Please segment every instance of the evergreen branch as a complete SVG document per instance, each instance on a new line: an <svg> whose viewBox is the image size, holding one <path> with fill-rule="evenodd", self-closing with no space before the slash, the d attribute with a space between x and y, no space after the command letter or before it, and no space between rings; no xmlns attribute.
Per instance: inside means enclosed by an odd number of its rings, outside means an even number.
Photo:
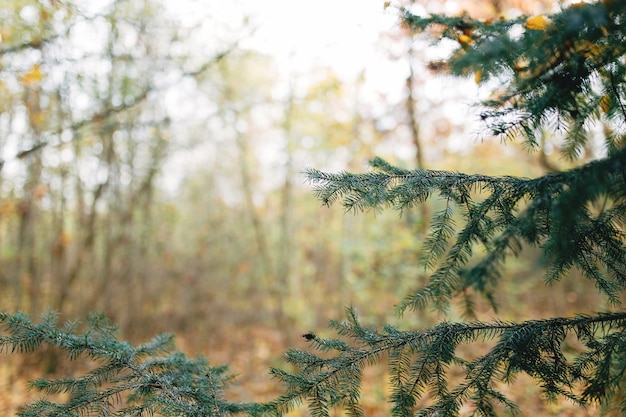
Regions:
<svg viewBox="0 0 626 417"><path fill-rule="evenodd" d="M446 199L446 205L445 209L435 215L431 223L430 232L425 241L423 254L420 262L425 268L434 268L438 259L442 257L447 249L447 245L455 230L454 226L453 211L451 204L450 199Z"/></svg>
<svg viewBox="0 0 626 417"><path fill-rule="evenodd" d="M37 379L30 383L30 387L42 391L45 395L70 394L66 403L54 403L45 398L27 405L19 412L20 416L95 415L140 415L144 413L159 413L165 416L194 415L228 415L232 413L252 412L259 405L230 403L223 399L223 389L229 380L224 367L211 367L205 359L190 359L180 353L173 351L173 338L168 335L159 335L149 342L136 347L116 339L115 328L101 315L91 315L86 323L90 326L86 332L77 333L77 323L69 323L61 328L57 325L57 314L50 312L43 314L39 323L34 323L23 313L11 314L0 311L0 322L5 326L5 332L0 334L0 351L31 353L43 345L55 346L68 354L69 360L76 360L84 355L97 362L96 368L79 377L66 377L55 380Z"/></svg>
<svg viewBox="0 0 626 417"><path fill-rule="evenodd" d="M423 265L434 270L427 285L406 297L397 309L420 308L432 304L442 310L456 293L474 289L491 299L508 255L517 255L525 245L540 246L547 258L546 280L559 279L572 268L577 268L615 304L626 287L624 212L626 201L626 152L612 133L607 135L609 157L571 170L532 179L459 174L445 171L403 170L378 159L371 161L373 172L355 175L351 173L327 174L312 169L306 173L319 199L326 205L341 201L347 210L392 208L403 210L437 195L445 200L446 208L434 216L422 259ZM341 372L354 363L375 362L383 352L388 356L394 415L415 414L414 403L428 388L435 403L416 415L457 415L462 405L471 401L477 414L495 415L494 404L499 403L516 413L517 407L494 387L524 371L536 380L550 400L561 395L583 406L589 401L608 401L623 379L626 368L623 312L571 319L553 319L513 323L443 323L423 332L399 332L389 327L382 333L361 329L356 318L349 317L347 325L335 325L341 335L355 339L356 347L334 340L314 340L314 346L327 352L335 346L336 357L322 359L307 355L308 366L283 381L307 380L313 385L291 386L291 392L304 399L311 386L324 397L325 377ZM401 8L404 23L418 32L434 27L435 37L457 40L459 46L447 63L453 75L475 74L479 82L496 75L505 85L483 104L486 108L480 115L495 134L510 137L522 136L527 147L539 148L538 136L548 126L564 133L563 153L574 160L581 157L589 140L591 123L598 120L623 129L624 75L626 3L620 2L599 2L591 4L578 4L551 15L505 21L480 22L467 16L453 17L440 16L418 17ZM494 348L478 359L468 361L455 355L456 346L476 340L495 340ZM587 347L572 360L563 352L566 337L574 333ZM465 369L465 381L452 389L448 368L452 363ZM485 254L470 267L476 245L485 248ZM453 239L457 218L452 213L459 212L462 223ZM348 395L333 385L334 395ZM593 207L597 201L604 201L602 208ZM521 31L509 30L517 24ZM481 193L487 196L475 201Z"/></svg>
<svg viewBox="0 0 626 417"><path fill-rule="evenodd" d="M388 328L382 334L370 329L366 331L350 318L348 327L356 330L351 335L375 333L377 343L372 345L372 337L355 339L356 345L347 351L343 344L335 356L325 359L318 357L319 367L301 366L295 375L275 370L274 374L287 384L288 395L267 406L276 412L290 409L289 403L309 399L320 415L328 415L328 398L349 398L351 406L359 398L353 394L358 391L360 371L364 365L386 353L388 358L390 383L393 388L391 396L393 416L413 415L422 387L430 387L436 404L421 411L418 416L435 412L457 415L463 403L472 402L477 410L490 415L494 401L504 404L513 413L519 411L515 405L496 389L496 383L509 381L522 371L537 380L549 397L564 396L582 405L609 397L619 380L620 374L613 374L616 364L625 359L623 347L626 342L626 311L570 318L558 318L515 323L493 322L453 323L445 322L424 331L402 332ZM495 339L495 343L489 352L474 360L463 360L454 354L458 345ZM571 333L587 343L588 349L570 361L561 352L566 335ZM451 381L447 369L452 362L465 368L465 380L450 391L447 386ZM316 335L314 343L316 349L335 342L321 340ZM583 392L576 393L576 383L583 383ZM622 355L622 359L616 358L618 352ZM310 361L313 357L309 352L307 357ZM594 376L601 371L602 377ZM591 392L596 392L596 396L592 398Z"/></svg>
<svg viewBox="0 0 626 417"><path fill-rule="evenodd" d="M610 87L610 91L612 92L613 96L617 98L616 102L618 103L621 114L623 118L622 120L626 120L626 110L624 107L623 101L619 99L620 95L616 84L614 72L609 69L609 71L607 71L609 75Z"/></svg>
<svg viewBox="0 0 626 417"><path fill-rule="evenodd" d="M88 378L65 378L57 381L35 380L31 386L49 394L71 392L71 398L66 404L56 404L44 399L28 405L19 415L69 415L75 411L85 415L96 413L108 415L115 408L117 415L131 415L148 410L166 415L224 415L232 413L278 414L308 399L312 414L326 416L334 406L342 406L355 416L363 415L359 402L360 384L363 367L377 362L384 354L389 358L390 380L395 389L391 397L394 415L411 415L424 388L430 388L436 404L421 411L423 415L436 411L456 416L463 403L472 402L477 409L489 415L493 400L504 404L513 411L516 407L494 388L497 381L505 382L517 373L525 372L539 381L548 395L563 395L580 403L603 400L613 391L621 376L613 371L620 368L619 357L626 359L623 349L626 344L626 312L530 321L522 323L443 323L423 331L399 331L388 326L381 332L361 326L353 309L349 309L347 322L333 324L339 331L355 340L354 347L337 339L324 339L310 335L315 348L322 351L337 352L336 356L321 358L306 352L291 351L288 357L301 370L294 375L274 369L273 374L288 385L286 394L267 404L232 404L222 400L223 368L207 368L204 360L190 361L179 352L161 357L150 357L144 362L133 361L133 366L120 367L120 362L111 361L107 364L120 370L114 376L103 380ZM488 353L472 362L456 356L457 345L495 339L496 343ZM563 339L572 331L589 348L570 363L561 352ZM30 324L24 315L11 315L4 313L1 321L20 333L24 328L35 329L42 325ZM449 390L448 366L454 363L466 369L465 381ZM576 381L584 384L583 394L576 394L573 390ZM94 339L95 332L75 336L79 339ZM56 340L63 340L55 329L48 329ZM12 343L9 337L3 336L2 344ZM55 320L48 316L45 327ZM112 383L108 388L100 389L105 383ZM117 407L125 401L129 401L128 406ZM164 345L150 342L153 347ZM38 338L34 331L29 337Z"/></svg>
<svg viewBox="0 0 626 417"><path fill-rule="evenodd" d="M389 360L390 382L393 389L390 400L394 405L391 411L393 416L404 417L409 417L413 415L413 409L416 403L415 392L410 382L411 359L404 348L392 350L389 354Z"/></svg>
<svg viewBox="0 0 626 417"><path fill-rule="evenodd" d="M624 242L625 234L611 223L624 217L615 210L604 211L594 218L589 215L586 207L603 196L614 199L616 207L622 207L624 199L623 186L623 173L626 169L626 151L623 150L608 158L592 162L584 166L534 179L461 174L447 171L407 170L392 167L380 159L371 161L375 171L362 174L331 174L313 170L306 171L321 202L328 205L341 199L348 210L372 208L387 206L400 210L412 205L424 202L432 194L439 193L446 201L446 208L435 215L431 223L431 230L426 240L422 264L433 269L443 257L443 262L436 268L427 285L404 298L396 307L400 313L407 308L420 309L433 303L437 309L446 309L451 297L469 288L474 288L493 302L491 292L500 278L500 271L508 255L519 253L524 243L532 245L542 244L549 258L548 281L558 279L574 265L598 284L598 288L613 302L618 302L617 291L626 288L626 276ZM452 205L457 205L466 220L449 248L448 243L455 228ZM465 269L477 244L485 246L486 254L473 268ZM468 189L490 194L481 202L475 203ZM602 268L609 270L608 277Z"/></svg>
<svg viewBox="0 0 626 417"><path fill-rule="evenodd" d="M402 17L405 24L420 33L434 27L432 32L438 40L449 39L459 42L446 66L456 77L479 72L481 82L495 76L505 85L482 104L487 108L480 115L494 134L514 138L518 135L522 136L526 145L533 149L539 146L534 136L546 122L555 118L567 120L566 145L561 151L570 158L579 157L587 140L588 126L595 120L599 120L603 112L614 114L613 110L623 105L614 80L623 78L624 64L620 59L626 52L626 45L623 41L626 32L622 23L626 10L621 2L597 2L573 6L552 14L539 17L541 23L536 27L527 16L505 21L479 21L468 16L452 17L438 15L426 17L413 16L407 9L402 9ZM608 101L597 95L597 90L610 92L615 99ZM515 25L522 30L521 34L508 30ZM620 123L625 119L621 108ZM611 103L611 108L606 108L606 103Z"/></svg>

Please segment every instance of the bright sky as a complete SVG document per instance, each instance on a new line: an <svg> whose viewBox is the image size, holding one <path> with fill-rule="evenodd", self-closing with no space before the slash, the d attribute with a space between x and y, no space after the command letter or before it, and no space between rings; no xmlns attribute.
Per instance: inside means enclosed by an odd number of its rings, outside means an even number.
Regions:
<svg viewBox="0 0 626 417"><path fill-rule="evenodd" d="M389 57L389 43L381 42L381 35L397 32L399 21L398 10L393 6L385 9L383 0L233 0L229 1L203 0L181 0L169 3L164 0L165 4L184 26L202 20L207 34L194 33L194 39L207 40L206 53L222 50L229 45L215 47L215 33L224 31L225 25L232 28L226 38L238 39L244 36L241 32L242 28L254 29L253 35L244 37L239 46L248 49L253 49L273 57L276 61L279 74L287 83L291 76L306 83L315 69L331 67L335 74L349 83L365 70L366 81L360 92L360 99L378 102L382 93L390 103L401 98L405 92L405 81L408 74L407 60L403 59L395 61ZM463 119L467 112L467 103L458 101L458 87L440 79L426 84L422 93L440 98L449 95L457 96L456 102L452 103L453 108L445 109L451 118ZM445 2L431 2L430 12L458 13L456 0L449 0ZM413 153L413 149L405 150L398 142L396 153ZM413 10L421 14L422 10Z"/></svg>
<svg viewBox="0 0 626 417"><path fill-rule="evenodd" d="M383 2L379 0L318 0L314 1L302 0L245 0L240 2L243 13L250 13L251 21L260 26L254 38L249 40L248 44L264 52L274 55L285 64L290 64L297 69L312 63L327 63L332 65L340 75L356 74L369 62L376 59L376 46L381 32L392 30L398 19L394 11L384 9Z"/></svg>
<svg viewBox="0 0 626 417"><path fill-rule="evenodd" d="M371 67L373 63L382 61L380 54L384 52L377 44L381 33L391 31L398 22L397 10L391 8L385 9L383 0L236 0L226 1L204 0L180 0L172 3L165 2L166 7L171 7L171 13L181 17L182 24L193 22L200 16L209 16L216 20L216 25L227 25L231 22L233 33L244 25L240 23L247 19L249 28L254 28L253 35L243 40L240 46L256 50L274 57L277 61L279 70L288 73L302 73L314 66L331 66L340 77L350 78L361 72L364 67Z"/></svg>

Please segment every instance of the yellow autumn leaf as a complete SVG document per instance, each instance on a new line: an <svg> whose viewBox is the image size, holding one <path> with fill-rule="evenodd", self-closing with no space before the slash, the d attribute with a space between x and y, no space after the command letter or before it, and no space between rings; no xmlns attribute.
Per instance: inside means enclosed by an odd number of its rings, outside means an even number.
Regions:
<svg viewBox="0 0 626 417"><path fill-rule="evenodd" d="M469 46L473 41L473 39L469 36L465 34L460 34L457 39L459 43L463 46Z"/></svg>
<svg viewBox="0 0 626 417"><path fill-rule="evenodd" d="M384 9L387 9L391 4L391 2L389 1L385 1L383 5Z"/></svg>
<svg viewBox="0 0 626 417"><path fill-rule="evenodd" d="M41 71L40 65L36 63L31 70L21 76L19 80L25 87L30 87L39 83L43 80L43 74Z"/></svg>
<svg viewBox="0 0 626 417"><path fill-rule="evenodd" d="M601 109L604 113L607 113L608 112L610 107L610 103L611 99L609 95L604 95L600 100L599 102Z"/></svg>
<svg viewBox="0 0 626 417"><path fill-rule="evenodd" d="M482 81L482 70L478 69L480 70L476 70L474 76L475 83L478 84Z"/></svg>
<svg viewBox="0 0 626 417"><path fill-rule="evenodd" d="M525 24L526 28L533 30L545 30L550 23L549 19L542 15L538 15L536 16L530 17L526 20Z"/></svg>

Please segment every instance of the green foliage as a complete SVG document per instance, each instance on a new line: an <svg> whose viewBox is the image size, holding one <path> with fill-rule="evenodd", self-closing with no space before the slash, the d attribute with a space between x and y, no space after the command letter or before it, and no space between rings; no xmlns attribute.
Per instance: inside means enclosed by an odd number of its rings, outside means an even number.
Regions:
<svg viewBox="0 0 626 417"><path fill-rule="evenodd" d="M494 305L505 262L527 246L538 247L545 256L545 282L554 282L575 269L595 284L616 311L581 314L572 318L551 318L518 322L445 321L424 330L404 330L388 325L379 330L361 325L354 309L348 309L346 321L330 323L341 338L327 339L310 332L304 335L314 351L291 349L285 354L290 370L272 369L272 375L287 387L283 395L265 404L237 404L226 401L222 393L229 380L224 368L211 366L203 359L192 360L172 350L172 339L163 335L137 348L116 339L114 328L99 315L88 318L89 330L80 334L76 322L58 327L55 314L47 313L38 325L22 314L0 314L6 330L0 341L3 351L29 353L46 344L66 352L71 360L86 357L98 365L80 377L33 381L32 386L51 396L64 394L57 402L42 400L27 406L20 415L221 415L238 413L281 415L306 402L313 416L328 416L335 406L355 417L365 415L361 402L364 368L385 361L388 366L391 412L395 416L458 416L466 406L476 415L495 416L502 410L514 414L520 411L501 389L523 373L533 378L550 401L562 396L581 406L598 404L626 411L626 399L618 394L626 375L626 312L618 308L626 286L625 231L626 221L626 152L624 142L626 66L624 60L626 3L614 1L575 5L553 15L488 22L462 17L431 16L424 19L402 9L405 24L419 32L430 30L437 39L456 39L459 46L447 63L452 74L464 76L474 71L479 82L495 79L502 84L484 104L482 117L493 134L522 140L531 149L542 146L537 137L546 133L562 134L564 156L580 162L574 168L532 179L428 170L405 170L375 158L372 162L373 172L332 174L310 169L307 174L323 204L341 203L350 210L394 208L402 211L435 196L442 200L442 209L434 215L422 259L423 268L433 271L427 284L401 301L397 311L430 307L446 312L453 297L466 297L466 316L474 315L472 294L482 294ZM583 160L598 134L595 124L602 125L605 156L590 162Z"/></svg>
<svg viewBox="0 0 626 417"><path fill-rule="evenodd" d="M224 390L230 379L225 367L213 367L203 358L191 359L173 349L173 337L169 335L160 335L147 343L135 346L116 338L117 329L102 315L92 314L87 318L88 330L79 333L79 323L71 322L58 326L56 313L49 312L42 315L40 323L34 323L27 315L20 313L14 314L0 313L0 320L6 329L0 336L0 350L6 353L30 353L45 345L59 349L67 354L70 360L88 359L95 364L94 368L77 377L67 377L54 380L38 379L31 382L31 388L39 390L48 396L59 396L63 401L55 402L48 399L42 399L28 405L20 412L19 416L75 416L98 415L135 416L157 414L167 416L217 416L246 411L251 406L231 403L223 398Z"/></svg>
<svg viewBox="0 0 626 417"><path fill-rule="evenodd" d="M626 32L623 22L626 5L619 1L602 1L589 4L580 3L550 16L523 17L493 22L483 22L466 16L451 18L443 16L419 17L403 10L405 23L417 32L424 31L437 24L440 37L459 40L460 46L447 62L453 74L458 75L479 72L478 80L486 81L492 78L499 80L502 86L484 103L486 107L481 116L494 134L514 138L521 136L530 148L538 148L537 136L545 129L564 132L565 144L562 152L572 159L581 156L588 141L587 131L594 121L603 120L609 129L605 139L607 148L612 151L623 145L623 122L626 115L623 105L623 81L626 71L623 59L626 46L623 40Z"/></svg>
<svg viewBox="0 0 626 417"><path fill-rule="evenodd" d="M318 351L336 353L317 356L301 350L290 350L285 357L298 368L294 375L273 369L275 376L288 386L288 392L270 405L278 411L285 412L304 398L308 399L313 416L326 416L332 406L343 406L351 416L364 415L358 405L361 375L365 366L387 359L392 391L390 398L393 416L444 416L457 415L462 406L469 402L473 404L476 415L496 416L494 404L501 404L514 414L518 412L517 406L509 400L497 389L503 383L511 383L522 371L535 378L549 398L562 395L583 406L591 402L605 400L608 393L618 388L626 368L626 312L530 321L521 323L495 322L491 323L473 322L464 323L444 322L424 331L402 331L387 325L381 331L361 326L353 309L347 309L347 320L331 325L340 335L353 340L355 344L349 345L341 340L319 338L313 334L305 335ZM484 354L468 358L457 353L461 345L486 341L495 341L492 348ZM570 343L566 340L571 334L584 343L585 349L573 359L566 357L562 350ZM419 411L415 405L424 397L431 397L433 404ZM461 369L463 377L454 379L454 367Z"/></svg>
<svg viewBox="0 0 626 417"><path fill-rule="evenodd" d="M493 134L522 140L530 149L541 148L537 137L547 130L562 137L562 154L575 161L591 149L595 124L602 124L607 157L534 179L465 174L445 171L400 169L378 158L371 162L374 171L361 174L306 171L320 200L328 206L341 201L347 210L394 208L402 211L437 195L445 207L433 217L422 260L424 267L432 270L428 283L398 303L398 312L431 306L445 312L454 296L465 296L466 316L475 316L472 294L483 294L495 309L495 297L507 258L528 246L538 247L544 254L547 284L560 279L574 268L595 284L613 306L619 307L626 285L625 229L626 197L626 153L624 146L624 40L626 5L622 1L575 5L551 16L524 17L508 21L482 22L466 16L452 18L444 16L418 17L403 9L404 23L418 32L430 31L437 39L455 39L459 45L445 65L457 77L474 72L479 83L494 79L501 83L482 105L481 117ZM332 346L337 355L301 358L298 351L289 356L300 366L295 375L279 375L291 391L310 399L318 416L337 398L350 400L342 404L349 410L359 410L352 404L358 396L359 373L365 363L388 357L394 415L458 415L463 405L470 405L477 415L496 416L497 403L514 413L518 410L499 389L522 371L536 380L550 400L562 395L583 406L591 402L606 404L616 401L625 413L626 403L613 394L620 390L626 366L624 311L567 318L558 318L517 323L445 322L421 332L403 332L389 327L380 332L362 328L351 311L347 322L336 326L341 334L354 339L357 346L347 348L332 341L314 340L318 349ZM461 345L475 342L491 342L488 351L476 357L463 357ZM419 410L415 407L427 392L431 404ZM568 354L575 339L583 348Z"/></svg>
<svg viewBox="0 0 626 417"><path fill-rule="evenodd" d="M545 252L548 265L546 280L551 281L559 279L572 267L577 267L602 290L613 304L619 304L619 293L626 288L626 260L623 249L626 205L623 174L626 168L626 152L621 151L610 157L564 172L533 179L471 175L443 171L407 170L394 167L379 159L373 159L372 164L376 171L363 174L340 173L332 174L309 170L307 176L315 184L317 195L327 205L341 199L348 210L358 210L388 206L401 210L423 201L435 194L445 201L445 209L435 215L425 246L423 264L429 268L437 266L428 285L409 295L398 307L402 312L408 307L416 309L432 304L444 310L453 295L471 288L485 295L491 300L505 260L509 254L518 254L523 243L540 246ZM589 205L603 197L607 206L600 214L592 212ZM481 246L484 254L479 260L469 264L477 245ZM456 208L464 222L462 227L457 226L453 214ZM475 201L476 193L488 194L483 200Z"/></svg>

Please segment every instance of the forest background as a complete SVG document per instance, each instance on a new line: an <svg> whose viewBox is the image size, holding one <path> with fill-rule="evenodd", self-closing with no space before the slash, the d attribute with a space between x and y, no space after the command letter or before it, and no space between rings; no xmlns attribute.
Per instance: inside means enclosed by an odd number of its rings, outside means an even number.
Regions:
<svg viewBox="0 0 626 417"><path fill-rule="evenodd" d="M477 116L470 104L484 93L473 79L451 80L431 64L447 53L413 37L381 1L372 17L388 25L376 38L378 63L368 66L356 41L350 60L364 64L357 73L346 73L326 58L302 64L297 60L311 48L325 55L321 34L284 59L254 41L263 24L239 2L225 13L217 2L188 1L183 11L166 0L126 0L93 2L42 0L3 0L0 15L0 308L5 311L23 311L35 317L49 309L59 311L62 319L81 318L91 311L102 311L120 327L121 337L136 344L162 332L175 333L178 347L190 355L204 355L214 364L227 364L237 376L231 395L240 401L265 401L281 392L266 370L282 366L281 353L288 347L305 347L302 335L311 330L323 335L329 320L341 318L348 304L361 311L361 319L367 324L397 323L404 328L419 328L437 323L441 315L407 314L399 321L392 306L427 279L417 264L430 213L437 207L424 206L402 214L391 212L347 214L340 209L321 207L301 173L306 169L363 171L371 158L378 155L400 166L455 170L460 172L533 177L571 166L558 156L559 140L546 135L544 153L529 153L521 147L478 136ZM573 276L547 288L539 278L540 258L530 249L509 265L505 291L499 293L499 319L516 321L597 311L606 307L591 283ZM37 394L26 390L26 381L43 374L64 375L81 371L51 351L38 356L0 356L0 414L9 415ZM547 12L558 6L556 1L431 1L395 3L419 12L465 13L483 19ZM535 386L519 381L509 394L529 415L580 415L582 411L566 403L546 404ZM385 414L384 367L368 373L367 415ZM348 27L370 23L354 21L348 10L328 8L324 13ZM305 17L285 5L284 21L292 24ZM591 144L585 156L588 160L602 156L602 149ZM486 306L479 306L479 318L490 318L495 314Z"/></svg>

